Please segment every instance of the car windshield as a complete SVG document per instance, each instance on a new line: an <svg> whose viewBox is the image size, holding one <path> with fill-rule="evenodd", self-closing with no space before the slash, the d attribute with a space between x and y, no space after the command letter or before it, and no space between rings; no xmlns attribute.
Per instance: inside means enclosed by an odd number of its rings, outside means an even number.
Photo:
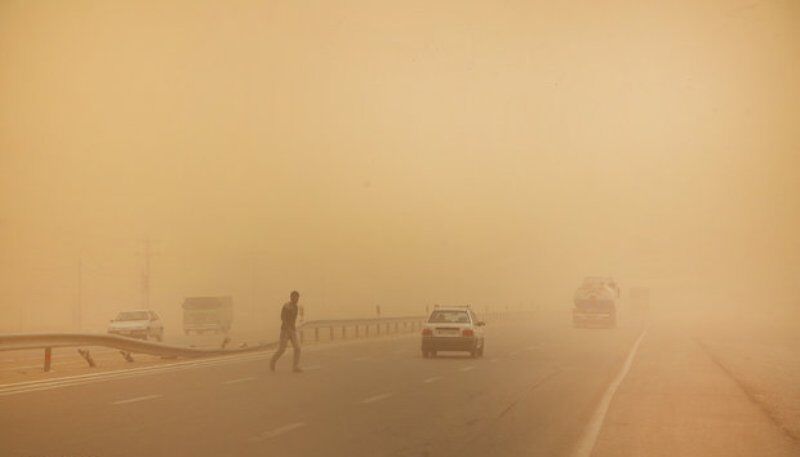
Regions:
<svg viewBox="0 0 800 457"><path fill-rule="evenodd" d="M118 314L115 320L118 321L131 321L148 320L149 318L148 313L144 311L131 311L127 312L122 312Z"/></svg>
<svg viewBox="0 0 800 457"><path fill-rule="evenodd" d="M430 323L470 323L470 319L468 314L466 311L448 310L444 310L440 311L434 311L431 316L429 320Z"/></svg>

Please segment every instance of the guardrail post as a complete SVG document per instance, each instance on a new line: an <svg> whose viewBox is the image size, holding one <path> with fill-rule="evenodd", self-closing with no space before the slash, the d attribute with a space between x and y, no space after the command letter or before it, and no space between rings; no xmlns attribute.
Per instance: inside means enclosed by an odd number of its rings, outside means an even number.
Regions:
<svg viewBox="0 0 800 457"><path fill-rule="evenodd" d="M51 368L52 351L52 347L47 347L45 348L44 359L44 365L43 369L45 372L49 372Z"/></svg>
<svg viewBox="0 0 800 457"><path fill-rule="evenodd" d="M332 325L330 328L330 340L333 341L334 339L334 328Z"/></svg>
<svg viewBox="0 0 800 457"><path fill-rule="evenodd" d="M359 326L357 323L355 326L355 338L358 338L359 336Z"/></svg>
<svg viewBox="0 0 800 457"><path fill-rule="evenodd" d="M399 333L399 323L395 323L395 333Z"/></svg>
<svg viewBox="0 0 800 457"><path fill-rule="evenodd" d="M78 348L78 353L86 360L90 367L95 367L96 365L91 355L89 349L85 350Z"/></svg>
<svg viewBox="0 0 800 457"><path fill-rule="evenodd" d="M376 334L379 335L380 335L381 331L381 324L379 323L377 324L376 325Z"/></svg>
<svg viewBox="0 0 800 457"><path fill-rule="evenodd" d="M365 324L365 336L368 337L369 335L369 324L367 324L369 323Z"/></svg>
<svg viewBox="0 0 800 457"><path fill-rule="evenodd" d="M345 339L346 339L346 326L343 325L342 328L342 338Z"/></svg>
<svg viewBox="0 0 800 457"><path fill-rule="evenodd" d="M319 329L318 327L314 329L315 335L315 341L318 342L320 341L319 334Z"/></svg>

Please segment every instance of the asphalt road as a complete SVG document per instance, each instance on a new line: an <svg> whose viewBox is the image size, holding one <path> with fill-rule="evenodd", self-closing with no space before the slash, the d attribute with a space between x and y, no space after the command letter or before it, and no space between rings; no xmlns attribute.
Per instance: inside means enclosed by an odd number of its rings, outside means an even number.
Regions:
<svg viewBox="0 0 800 457"><path fill-rule="evenodd" d="M488 323L486 356L480 360L461 355L422 359L417 334L308 347L302 355L306 373L291 374L288 351L275 374L268 371L266 355L169 365L124 375L55 381L44 384L0 387L0 455L7 456L467 456L698 455L800 455L798 444L784 435L698 347L682 335L652 324L645 334L640 324L624 323L615 330L575 330L560 316L537 316L508 323Z"/></svg>

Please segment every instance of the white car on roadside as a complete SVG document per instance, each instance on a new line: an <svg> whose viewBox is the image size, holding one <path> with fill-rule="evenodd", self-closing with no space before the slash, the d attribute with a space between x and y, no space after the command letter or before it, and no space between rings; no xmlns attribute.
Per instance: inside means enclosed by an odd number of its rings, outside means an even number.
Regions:
<svg viewBox="0 0 800 457"><path fill-rule="evenodd" d="M423 357L436 356L439 351L462 351L469 352L472 357L483 357L485 344L484 335L485 322L481 321L469 307L436 307L422 328L422 343L421 347Z"/></svg>
<svg viewBox="0 0 800 457"><path fill-rule="evenodd" d="M128 337L142 339L154 338L159 342L163 340L164 328L160 318L153 310L132 310L130 311L121 311L110 323L108 327L108 333Z"/></svg>

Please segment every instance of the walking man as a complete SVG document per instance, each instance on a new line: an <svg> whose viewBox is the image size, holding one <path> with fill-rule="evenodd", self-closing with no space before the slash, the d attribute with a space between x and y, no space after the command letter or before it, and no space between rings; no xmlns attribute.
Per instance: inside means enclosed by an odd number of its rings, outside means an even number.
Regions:
<svg viewBox="0 0 800 457"><path fill-rule="evenodd" d="M300 294L296 291L292 291L290 295L290 301L284 304L281 311L281 321L282 321L279 345L270 362L270 369L274 372L276 363L285 351L288 343L292 342L294 359L293 362L293 372L303 372L299 366L300 356L300 346L295 325L298 314L298 303Z"/></svg>

